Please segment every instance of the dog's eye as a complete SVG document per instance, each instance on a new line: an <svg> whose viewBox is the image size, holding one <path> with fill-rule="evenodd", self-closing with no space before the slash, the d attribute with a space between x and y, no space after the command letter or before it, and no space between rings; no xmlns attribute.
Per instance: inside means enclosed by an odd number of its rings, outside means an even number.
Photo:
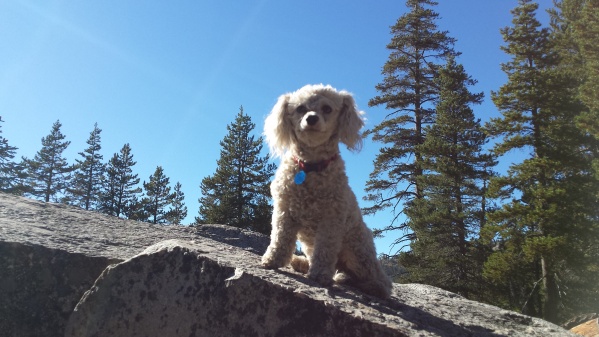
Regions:
<svg viewBox="0 0 599 337"><path fill-rule="evenodd" d="M332 112L332 108L330 106L326 105L325 104L322 108L323 113L327 114Z"/></svg>
<svg viewBox="0 0 599 337"><path fill-rule="evenodd" d="M297 107L296 110L297 113L304 114L308 111L306 107L303 105L301 105Z"/></svg>

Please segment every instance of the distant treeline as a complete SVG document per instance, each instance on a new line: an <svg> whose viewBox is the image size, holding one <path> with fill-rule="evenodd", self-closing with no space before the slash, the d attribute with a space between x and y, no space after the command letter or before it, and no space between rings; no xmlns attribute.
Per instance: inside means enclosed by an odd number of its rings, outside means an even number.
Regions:
<svg viewBox="0 0 599 337"><path fill-rule="evenodd" d="M32 159L24 157L18 162L14 160L17 148L8 144L8 140L3 137L0 124L0 191L34 198L48 202L64 203L118 217L157 224L182 224L188 212L184 202L185 196L178 181L173 188L160 165L147 181L140 182L140 178L132 171L135 164L130 144L126 144L105 163L101 154L101 130L96 123L87 141L88 147L80 153L74 164L70 164L62 155L70 144L62 133L60 120L52 125L51 133L42 139L41 148ZM201 183L200 207L194 224L204 224L209 223L224 224L269 234L271 212L269 184L276 166L268 162L269 156L260 156L263 141L261 137L254 139L251 133L255 126L240 107L239 115L227 128L229 132L221 142L223 147L215 174L204 178Z"/></svg>
<svg viewBox="0 0 599 337"><path fill-rule="evenodd" d="M158 166L148 181L141 184L137 174L133 173L134 162L130 144L125 144L119 152L114 154L108 162L104 162L101 153L101 129L95 124L87 142L88 146L79 156L74 164L69 164L62 154L70 144L62 133L60 120L52 125L51 133L42 139L42 146L32 159L22 157L20 162L13 161L17 148L8 144L7 140L0 134L0 191L26 196L49 202L58 202L78 206L84 209L97 211L109 215L158 224L180 224L187 215L187 208L184 203L184 194L181 190L181 184L177 182L172 189L169 178L165 176L162 167Z"/></svg>

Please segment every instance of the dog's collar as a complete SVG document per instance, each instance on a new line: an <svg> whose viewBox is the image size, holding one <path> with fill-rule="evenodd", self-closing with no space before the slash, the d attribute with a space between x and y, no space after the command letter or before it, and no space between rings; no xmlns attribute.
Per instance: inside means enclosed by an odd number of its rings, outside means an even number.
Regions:
<svg viewBox="0 0 599 337"><path fill-rule="evenodd" d="M333 156L328 159L318 162L313 163L309 163L295 156L292 157L297 164L300 170L296 174L294 178L294 182L299 185L305 182L306 174L310 172L320 172L326 169L330 163L338 158L338 154L334 154Z"/></svg>
<svg viewBox="0 0 599 337"><path fill-rule="evenodd" d="M293 156L293 160L297 163L299 168L306 173L313 172L320 172L326 169L330 163L337 159L338 158L338 154L334 154L333 156L328 159L321 161L313 163L309 163L295 156Z"/></svg>

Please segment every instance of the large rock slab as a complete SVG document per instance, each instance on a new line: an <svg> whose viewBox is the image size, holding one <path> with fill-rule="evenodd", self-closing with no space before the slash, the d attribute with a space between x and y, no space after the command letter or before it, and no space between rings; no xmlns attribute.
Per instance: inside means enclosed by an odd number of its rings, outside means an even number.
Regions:
<svg viewBox="0 0 599 337"><path fill-rule="evenodd" d="M259 268L259 256L244 250L202 238L195 241L170 240L158 243L133 258L107 268L78 304L68 323L66 336L495 336L572 336L566 330L547 322L465 299L457 295L429 286L412 284L395 285L392 299L383 301L346 287L323 288L291 270L270 271Z"/></svg>
<svg viewBox="0 0 599 337"><path fill-rule="evenodd" d="M73 309L84 292L89 289L99 274L110 264L117 261L102 257L91 257L77 253L72 254L61 250L49 248L41 245L24 245L17 243L0 241L0 336L62 336L67 321Z"/></svg>
<svg viewBox="0 0 599 337"><path fill-rule="evenodd" d="M385 302L345 287L322 288L292 270L270 271L259 268L259 257L268 243L267 236L219 225L209 225L193 228L153 225L111 217L65 205L46 203L0 193L0 336L63 336L70 315L67 336L363 336L470 335L493 336L511 335L540 336L566 336L567 332L547 322L464 299L454 294L423 285L395 285L393 298Z"/></svg>
<svg viewBox="0 0 599 337"><path fill-rule="evenodd" d="M100 274L108 265L122 261L138 254L150 245L168 239L192 240L198 237L195 229L178 226L163 226L131 221L87 211L67 205L47 203L0 193L0 336L63 336L66 323L73 309L85 291L89 289ZM202 233L209 235L214 232L223 231L222 226L207 226ZM237 240L245 245L254 241Z"/></svg>

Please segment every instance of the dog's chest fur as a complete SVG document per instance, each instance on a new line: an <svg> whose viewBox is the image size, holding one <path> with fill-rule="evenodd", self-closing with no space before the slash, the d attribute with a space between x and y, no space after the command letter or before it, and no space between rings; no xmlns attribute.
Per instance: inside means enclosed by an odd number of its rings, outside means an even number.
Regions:
<svg viewBox="0 0 599 337"><path fill-rule="evenodd" d="M302 229L310 231L314 230L321 224L325 224L330 225L332 221L339 222L340 218L344 218L347 207L348 185L348 180L344 170L344 164L340 157L333 162L325 169L319 172L307 172L304 182L300 184L294 183L294 177L300 169L295 165L290 165L286 167L280 167L284 171L275 179L282 179L281 183L276 182L276 186L283 187L277 191L273 191L273 197L275 193L286 200L286 209L294 220L301 224Z"/></svg>

